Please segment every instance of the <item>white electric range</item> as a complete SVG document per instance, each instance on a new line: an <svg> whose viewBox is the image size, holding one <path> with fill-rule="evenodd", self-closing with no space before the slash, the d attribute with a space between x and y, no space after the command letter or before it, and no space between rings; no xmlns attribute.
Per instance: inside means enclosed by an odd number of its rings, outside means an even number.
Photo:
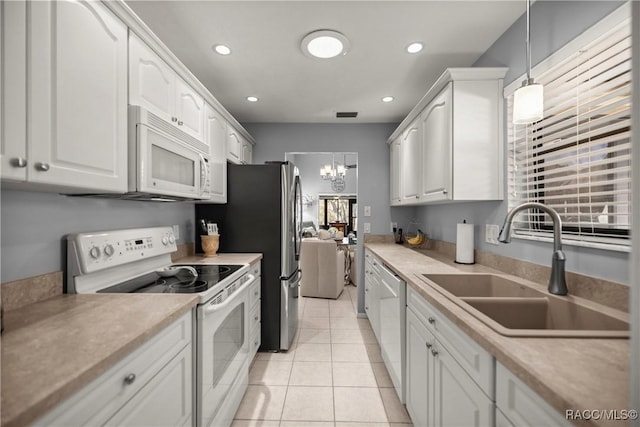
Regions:
<svg viewBox="0 0 640 427"><path fill-rule="evenodd" d="M209 264L172 264L170 254L178 249L171 227L156 227L71 234L67 236L67 268L66 293L116 293L197 293L200 299L197 307L196 324L197 337L196 342L196 423L198 427L230 425L248 384L249 347L248 312L248 288L258 279L250 273L248 264L213 265Z"/></svg>

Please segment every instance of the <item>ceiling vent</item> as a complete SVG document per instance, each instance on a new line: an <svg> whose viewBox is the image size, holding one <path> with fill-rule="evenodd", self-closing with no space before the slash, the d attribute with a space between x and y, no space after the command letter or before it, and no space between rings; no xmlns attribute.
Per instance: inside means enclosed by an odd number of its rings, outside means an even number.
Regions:
<svg viewBox="0 0 640 427"><path fill-rule="evenodd" d="M356 118L358 114L358 112L337 112L336 114L336 118Z"/></svg>

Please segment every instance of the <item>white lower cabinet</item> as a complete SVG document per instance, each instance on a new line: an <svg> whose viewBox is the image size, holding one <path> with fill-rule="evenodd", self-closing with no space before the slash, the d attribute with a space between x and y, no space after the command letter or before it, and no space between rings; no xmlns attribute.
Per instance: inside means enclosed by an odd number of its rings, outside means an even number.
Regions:
<svg viewBox="0 0 640 427"><path fill-rule="evenodd" d="M248 289L249 295L249 361L251 362L255 356L261 344L261 267L260 260L250 266L250 273L259 279Z"/></svg>
<svg viewBox="0 0 640 427"><path fill-rule="evenodd" d="M478 350L475 342L447 320L412 289L408 289L406 325L406 356L407 360L406 377L406 406L415 426L493 426L495 414L493 380L495 363L493 357L482 349ZM477 362L469 366L468 362L456 355L470 350Z"/></svg>
<svg viewBox="0 0 640 427"><path fill-rule="evenodd" d="M380 280L379 273L377 269L381 262L369 251L365 251L365 311L378 342L381 342L380 325L380 298L379 294Z"/></svg>
<svg viewBox="0 0 640 427"><path fill-rule="evenodd" d="M571 425L562 414L559 413L512 373L500 363L497 363L496 376L496 396L497 416L501 420L499 426L569 426Z"/></svg>
<svg viewBox="0 0 640 427"><path fill-rule="evenodd" d="M192 329L193 315L191 311L164 329L144 344L42 418L33 425L50 427L101 426L188 426L192 424L193 402L193 348Z"/></svg>

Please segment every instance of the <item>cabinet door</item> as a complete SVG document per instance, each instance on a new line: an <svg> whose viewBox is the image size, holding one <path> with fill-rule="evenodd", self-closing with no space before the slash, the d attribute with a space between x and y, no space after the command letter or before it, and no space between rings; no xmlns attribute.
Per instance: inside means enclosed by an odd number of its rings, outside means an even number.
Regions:
<svg viewBox="0 0 640 427"><path fill-rule="evenodd" d="M245 164L252 164L252 155L253 147L251 143L245 140L244 139L242 146L242 163Z"/></svg>
<svg viewBox="0 0 640 427"><path fill-rule="evenodd" d="M190 345L185 348L173 359L123 407L108 421L105 425L122 427L133 426L187 426L192 417L192 353Z"/></svg>
<svg viewBox="0 0 640 427"><path fill-rule="evenodd" d="M230 125L228 125L227 142L227 159L233 163L241 163L242 147L242 141L241 137L237 131Z"/></svg>
<svg viewBox="0 0 640 427"><path fill-rule="evenodd" d="M422 162L423 167L422 182L422 201L431 201L452 199L452 104L451 87L449 84L425 109L421 116L422 138Z"/></svg>
<svg viewBox="0 0 640 427"><path fill-rule="evenodd" d="M143 107L168 121L175 117L175 87L176 75L172 69L154 52L141 40L133 34L129 34L129 104L138 105Z"/></svg>
<svg viewBox="0 0 640 427"><path fill-rule="evenodd" d="M29 44L28 49L29 79L28 84L29 158L28 179L33 182L49 184L64 189L123 192L127 189L126 151L127 147L127 27L99 2L61 1L52 2L29 2L28 24Z"/></svg>
<svg viewBox="0 0 640 427"><path fill-rule="evenodd" d="M434 426L467 426L481 427L494 425L495 408L493 403L473 381L446 349L437 341L430 350L434 368Z"/></svg>
<svg viewBox="0 0 640 427"><path fill-rule="evenodd" d="M180 128L184 131L200 141L204 140L204 133L203 129L204 121L204 100L198 93L180 78L176 77L176 110L175 114L178 119L177 123Z"/></svg>
<svg viewBox="0 0 640 427"><path fill-rule="evenodd" d="M227 203L227 167L226 150L227 122L215 109L208 104L205 104L205 142L210 148L211 187L210 192L211 194L210 201L218 203Z"/></svg>
<svg viewBox="0 0 640 427"><path fill-rule="evenodd" d="M406 406L412 421L415 426L427 426L432 424L429 418L432 414L428 407L428 403L430 398L432 399L432 369L429 369L429 355L427 345L433 345L434 339L432 335L409 308L406 313Z"/></svg>
<svg viewBox="0 0 640 427"><path fill-rule="evenodd" d="M402 176L401 153L401 146L402 136L400 136L390 144L390 197L392 206L401 204L402 199L401 186Z"/></svg>
<svg viewBox="0 0 640 427"><path fill-rule="evenodd" d="M402 183L402 204L409 204L418 203L421 192L420 186L422 181L421 148L421 136L420 122L416 118L403 133L401 145Z"/></svg>
<svg viewBox="0 0 640 427"><path fill-rule="evenodd" d="M26 125L26 8L26 2L2 1L0 5L0 53L2 55L0 63L0 168L2 179L9 179L17 181L26 181L27 154Z"/></svg>

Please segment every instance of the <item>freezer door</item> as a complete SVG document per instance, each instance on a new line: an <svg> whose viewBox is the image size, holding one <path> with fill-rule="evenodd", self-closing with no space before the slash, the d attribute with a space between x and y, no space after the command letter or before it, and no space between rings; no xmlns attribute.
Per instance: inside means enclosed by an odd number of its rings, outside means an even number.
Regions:
<svg viewBox="0 0 640 427"><path fill-rule="evenodd" d="M298 327L298 307L300 282L302 275L302 271L298 270L288 279L281 281L281 311L280 350L289 350Z"/></svg>

